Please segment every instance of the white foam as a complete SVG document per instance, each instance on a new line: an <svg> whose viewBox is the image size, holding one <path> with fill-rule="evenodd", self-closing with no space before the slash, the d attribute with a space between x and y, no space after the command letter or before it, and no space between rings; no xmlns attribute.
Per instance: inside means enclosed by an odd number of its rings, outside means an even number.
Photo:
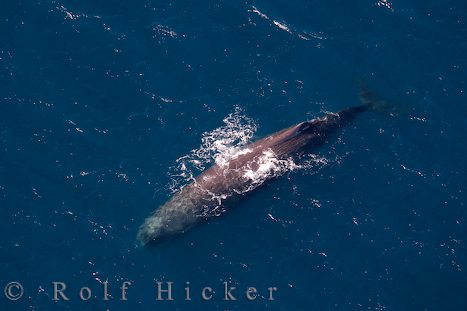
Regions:
<svg viewBox="0 0 467 311"><path fill-rule="evenodd" d="M275 20L273 20L274 25L275 25L280 29L292 34L292 32L288 26L283 23L279 22Z"/></svg>
<svg viewBox="0 0 467 311"><path fill-rule="evenodd" d="M246 147L250 142L257 129L257 125L252 119L245 115L242 109L237 107L234 111L227 116L223 121L224 125L211 131L203 133L201 145L188 154L181 157L176 160L176 165L172 167L169 174L171 178L170 188L173 192L177 192L186 185L194 181L194 176L199 175L203 171L214 164L224 168L233 159L239 156L253 151ZM311 154L302 157L298 164L291 158L281 159L270 149L264 151L257 159L253 161L246 167L239 168L241 171L239 175L245 179L245 188L231 190L236 193L243 193L251 191L270 179L281 175L287 172L303 169L313 169L310 171L315 171L329 162L326 158ZM218 202L220 206L222 200L226 199L231 193L220 196L210 193Z"/></svg>
<svg viewBox="0 0 467 311"><path fill-rule="evenodd" d="M377 4L378 6L387 8L388 9L392 12L394 12L394 10L392 6L392 2L391 4L388 0L379 0Z"/></svg>
<svg viewBox="0 0 467 311"><path fill-rule="evenodd" d="M217 128L211 131L203 133L200 146L192 151L188 154L177 159L175 167L172 167L169 174L172 179L170 187L174 193L179 190L182 185L190 181L194 180L194 176L199 174L214 163L220 166L225 166L231 159L252 151L245 147L250 141L257 129L254 120L245 115L241 108L236 107L233 112L223 119L224 125Z"/></svg>
<svg viewBox="0 0 467 311"><path fill-rule="evenodd" d="M265 14L260 11L254 6L252 6L252 9L248 11L251 12L252 12L256 14L262 18L266 19L267 20L270 18Z"/></svg>
<svg viewBox="0 0 467 311"><path fill-rule="evenodd" d="M292 35L296 35L300 39L308 41L312 39L322 40L326 39L322 34L310 31L300 30L296 28L289 25L283 21L279 21L276 19L270 17L261 11L257 7L253 6L247 11L256 14L263 19L271 23L279 29L288 33ZM384 1L385 3L388 1Z"/></svg>
<svg viewBox="0 0 467 311"><path fill-rule="evenodd" d="M272 178L280 176L288 172L299 170L308 170L322 167L328 163L328 159L312 154L307 155L305 159L301 159L298 163L291 157L284 159L278 158L274 152L270 149L264 151L262 155L255 162L250 164L243 172L243 177L249 181L245 184L249 185L244 189L240 189L237 193L245 193L253 190L261 185L266 181Z"/></svg>

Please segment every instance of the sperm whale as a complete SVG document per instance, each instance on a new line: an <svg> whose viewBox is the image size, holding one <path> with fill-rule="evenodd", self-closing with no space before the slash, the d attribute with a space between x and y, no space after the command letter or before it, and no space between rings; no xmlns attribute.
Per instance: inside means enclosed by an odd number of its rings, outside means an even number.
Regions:
<svg viewBox="0 0 467 311"><path fill-rule="evenodd" d="M323 143L329 134L349 123L361 113L370 109L376 108L379 104L372 94L362 88L360 93L361 105L326 114L319 118L298 123L267 136L246 146L239 152L225 163L217 163L202 173L151 214L140 227L137 236L137 240L144 245L151 241L175 234L183 233L202 220L214 215L216 210L222 207L226 199L246 193L257 186L255 175L261 174L267 177L260 180L262 182L278 174L268 174L272 168L269 159L282 160L293 159L306 148L318 146Z"/></svg>

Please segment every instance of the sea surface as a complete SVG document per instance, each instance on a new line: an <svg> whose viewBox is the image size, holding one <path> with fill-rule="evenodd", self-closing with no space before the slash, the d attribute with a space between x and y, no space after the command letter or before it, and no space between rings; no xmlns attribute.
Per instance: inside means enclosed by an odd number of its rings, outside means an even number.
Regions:
<svg viewBox="0 0 467 311"><path fill-rule="evenodd" d="M268 1L186 1L19 0L0 3L0 310L145 310L467 310L467 255L466 166L467 142L467 2L458 0ZM391 108L363 113L354 122L328 137L327 143L296 162L265 173L279 175L246 194L231 209L170 240L141 248L135 236L145 217L223 155L261 137L301 121L359 104L358 89L362 83ZM156 301L156 282L172 282L173 301ZM53 282L63 282L68 300L54 301ZM224 301L224 285L234 288L235 301ZM248 286L257 288L257 300L250 301L244 296ZM200 293L205 286L213 289L212 300L203 301ZM91 298L83 302L78 295L82 287L89 288ZM124 302L121 295L123 282L129 282ZM103 300L104 283L108 285L109 300ZM185 286L190 288L191 301L185 300ZM267 288L277 287L271 301Z"/></svg>

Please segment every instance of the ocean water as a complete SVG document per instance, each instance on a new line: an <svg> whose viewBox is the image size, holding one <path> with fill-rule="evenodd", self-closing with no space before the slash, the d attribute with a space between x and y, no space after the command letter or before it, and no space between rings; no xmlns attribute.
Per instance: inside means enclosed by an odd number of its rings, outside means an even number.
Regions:
<svg viewBox="0 0 467 311"><path fill-rule="evenodd" d="M356 1L122 1L3 1L0 5L0 248L0 310L467 310L466 202L467 54L467 4L463 1L382 0ZM281 175L241 198L232 209L165 243L140 247L134 238L144 219L190 179L231 149L301 121L358 104L358 81L362 81L395 111L367 112L328 138L328 142ZM173 282L173 301L156 301L157 282ZM67 300L54 301L53 282L65 283ZM234 288L235 301L224 301L224 282ZM257 287L258 297L252 302L245 298L246 287ZM202 301L200 293L205 286L214 290L212 300ZM82 302L78 293L83 286L92 291L90 299ZM122 283L129 282L126 301L121 301ZM103 283L108 283L109 300L103 300ZM184 300L188 281L192 300ZM278 288L270 301L268 287Z"/></svg>

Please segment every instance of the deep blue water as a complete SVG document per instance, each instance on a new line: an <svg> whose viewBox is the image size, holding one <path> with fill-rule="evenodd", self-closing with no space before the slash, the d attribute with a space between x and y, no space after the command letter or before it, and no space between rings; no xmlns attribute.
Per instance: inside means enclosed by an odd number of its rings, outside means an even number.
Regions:
<svg viewBox="0 0 467 311"><path fill-rule="evenodd" d="M467 310L466 198L467 58L467 4L463 1L267 1L191 1L53 1L3 1L0 5L0 220L0 289L13 280L22 283L25 295L15 302L0 296L0 310ZM357 95L359 79L397 110L395 114L368 112L330 138L326 145L313 151L327 163L289 173L264 185L238 202L235 209L163 244L142 248L135 243L136 231L147 215L172 195L170 188L177 160L200 146L202 134L221 127L227 115L240 109L241 122L251 119L256 125L255 139L295 123L360 103ZM174 281L173 302L155 300L155 281ZM69 301L52 302L52 281L66 282ZM236 288L237 301L222 301L224 280ZM260 296L250 303L239 293L249 286L257 286ZM97 297L85 302L78 300L79 288L89 286ZM212 300L202 302L199 291L207 285L216 290ZM125 302L119 300L121 283L131 281ZM102 282L109 281L110 301L102 301ZM184 301L185 281L191 284L192 301ZM278 287L274 301L267 300L267 287Z"/></svg>

